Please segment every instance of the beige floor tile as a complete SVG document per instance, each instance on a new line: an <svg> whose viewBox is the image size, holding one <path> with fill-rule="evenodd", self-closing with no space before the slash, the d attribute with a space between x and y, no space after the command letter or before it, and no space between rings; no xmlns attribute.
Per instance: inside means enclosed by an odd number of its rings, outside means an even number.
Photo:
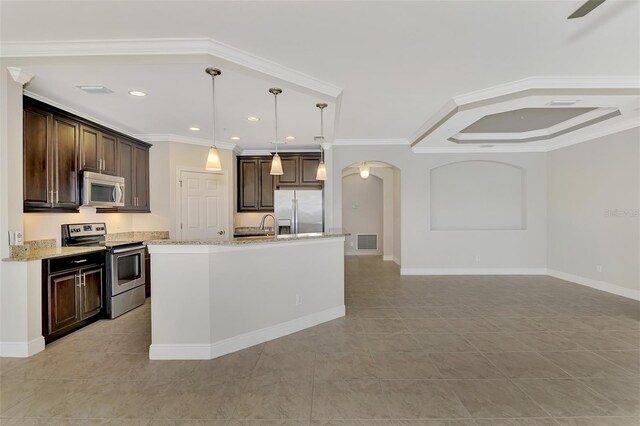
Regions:
<svg viewBox="0 0 640 426"><path fill-rule="evenodd" d="M33 380L18 378L2 378L0 381L0 415L2 415L11 407L33 395L45 382L41 380Z"/></svg>
<svg viewBox="0 0 640 426"><path fill-rule="evenodd" d="M541 355L552 362L573 377L611 377L630 376L629 372L608 361L594 353L585 351L573 351L571 352L541 352Z"/></svg>
<svg viewBox="0 0 640 426"><path fill-rule="evenodd" d="M358 380L324 381L316 380L314 384L312 415L312 419L383 419L389 417L387 406L380 383L376 380Z"/></svg>
<svg viewBox="0 0 640 426"><path fill-rule="evenodd" d="M390 426L476 426L476 423L471 419L449 419L445 420L425 419L420 420L393 420L390 424Z"/></svg>
<svg viewBox="0 0 640 426"><path fill-rule="evenodd" d="M427 352L477 352L477 349L459 334L447 333L416 333L413 336L423 350Z"/></svg>
<svg viewBox="0 0 640 426"><path fill-rule="evenodd" d="M356 320L360 325L364 333L405 333L409 331L401 319L373 318L360 318Z"/></svg>
<svg viewBox="0 0 640 426"><path fill-rule="evenodd" d="M482 318L447 318L447 321L449 324L455 331L463 333L491 332L497 332L500 330L486 319Z"/></svg>
<svg viewBox="0 0 640 426"><path fill-rule="evenodd" d="M584 349L577 343L558 333L548 332L537 332L535 333L515 333L514 336L519 340L536 351L559 351L582 350Z"/></svg>
<svg viewBox="0 0 640 426"><path fill-rule="evenodd" d="M500 418L523 417L544 417L547 413L510 381L505 379L496 380L463 380L449 381L450 385L465 407L474 418Z"/></svg>
<svg viewBox="0 0 640 426"><path fill-rule="evenodd" d="M502 317L498 318L487 318L487 320L501 332L535 332L546 331L543 325L538 323L538 318L519 318Z"/></svg>
<svg viewBox="0 0 640 426"><path fill-rule="evenodd" d="M640 418L640 378L596 378L582 379L581 381L586 384L591 388L611 401L624 410L626 414Z"/></svg>
<svg viewBox="0 0 640 426"><path fill-rule="evenodd" d="M476 353L431 353L429 356L441 374L443 378L452 379L485 379L504 378L505 376L490 363L483 355Z"/></svg>
<svg viewBox="0 0 640 426"><path fill-rule="evenodd" d="M624 335L613 332L575 332L571 333L563 333L562 335L568 339L589 350L616 350L637 349L637 345L634 342L624 339Z"/></svg>
<svg viewBox="0 0 640 426"><path fill-rule="evenodd" d="M387 353L374 353L373 357L375 364L375 374L381 379L411 379L415 380L426 379L435 379L441 377L438 371L426 353L414 352L391 352Z"/></svg>
<svg viewBox="0 0 640 426"><path fill-rule="evenodd" d="M513 419L476 419L477 426L556 426L557 424L555 420L551 418L515 418Z"/></svg>
<svg viewBox="0 0 640 426"><path fill-rule="evenodd" d="M403 418L407 419L414 418L420 419L457 418L469 417L468 413L445 381L440 380L410 381L394 380L381 382L389 404L389 412L391 417L396 419Z"/></svg>
<svg viewBox="0 0 640 426"><path fill-rule="evenodd" d="M360 353L318 353L316 358L315 369L315 379L320 380L364 379L376 379L376 369L371 354L366 352Z"/></svg>
<svg viewBox="0 0 640 426"><path fill-rule="evenodd" d="M400 334L365 334L361 335L364 339L366 349L371 352L421 352L422 349L417 340L416 335L402 333Z"/></svg>
<svg viewBox="0 0 640 426"><path fill-rule="evenodd" d="M610 401L594 392L585 385L573 379L515 379L515 383L547 412L551 415L557 417L580 416L610 416L621 415L621 410Z"/></svg>
<svg viewBox="0 0 640 426"><path fill-rule="evenodd" d="M640 422L640 418L630 417L580 417L576 418L557 418L556 421L559 426L637 426Z"/></svg>
<svg viewBox="0 0 640 426"><path fill-rule="evenodd" d="M232 416L237 419L308 419L311 407L311 400L312 382L306 380L302 381L279 381L271 383L251 380L247 385L242 394L239 396L235 411Z"/></svg>
<svg viewBox="0 0 640 426"><path fill-rule="evenodd" d="M485 354L489 361L494 365L509 378L566 378L570 376L567 373L557 366L537 353L533 352L502 352L498 353L489 353Z"/></svg>
<svg viewBox="0 0 640 426"><path fill-rule="evenodd" d="M403 321L409 332L416 333L449 333L454 332L454 328L443 318L405 318Z"/></svg>
<svg viewBox="0 0 640 426"><path fill-rule="evenodd" d="M260 353L256 351L251 351L246 350L238 352L220 357L215 359L199 361L194 362L194 367L189 378L206 381L224 381L230 378L245 378L250 376L260 357Z"/></svg>
<svg viewBox="0 0 640 426"><path fill-rule="evenodd" d="M426 306L424 307L405 307L401 309L396 309L398 317L401 318L442 318L434 310L432 307Z"/></svg>
<svg viewBox="0 0 640 426"><path fill-rule="evenodd" d="M252 379L259 379L273 382L281 380L312 380L315 360L316 356L316 352L302 352L298 353L268 354L266 353L261 355L255 367L251 376Z"/></svg>
<svg viewBox="0 0 640 426"><path fill-rule="evenodd" d="M519 351L530 351L532 348L521 341L511 334L507 333L468 333L462 335L465 339L479 350L483 352L496 352Z"/></svg>
<svg viewBox="0 0 640 426"><path fill-rule="evenodd" d="M619 366L636 375L640 375L640 351L636 350L632 350L630 351L595 351L595 353L613 363Z"/></svg>
<svg viewBox="0 0 640 426"><path fill-rule="evenodd" d="M232 420L225 424L228 426L308 426L309 424L308 420Z"/></svg>

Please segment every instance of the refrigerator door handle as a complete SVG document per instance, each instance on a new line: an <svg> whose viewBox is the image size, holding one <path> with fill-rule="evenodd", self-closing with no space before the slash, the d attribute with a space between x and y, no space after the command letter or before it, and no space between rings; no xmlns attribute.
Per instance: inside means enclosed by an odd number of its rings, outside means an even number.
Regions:
<svg viewBox="0 0 640 426"><path fill-rule="evenodd" d="M295 199L293 200L292 201L292 208L293 222L293 226L292 233L297 234L298 232L298 225L299 227L298 220L298 203L296 199Z"/></svg>

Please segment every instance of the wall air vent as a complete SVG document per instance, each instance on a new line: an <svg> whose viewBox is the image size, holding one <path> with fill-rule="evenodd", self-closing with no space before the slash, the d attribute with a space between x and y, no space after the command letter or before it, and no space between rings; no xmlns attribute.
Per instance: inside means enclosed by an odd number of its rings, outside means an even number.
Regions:
<svg viewBox="0 0 640 426"><path fill-rule="evenodd" d="M357 242L357 250L378 250L377 241L377 234L356 234Z"/></svg>
<svg viewBox="0 0 640 426"><path fill-rule="evenodd" d="M113 91L104 86L100 85L76 85L76 87L85 92L91 94L106 94L113 93Z"/></svg>

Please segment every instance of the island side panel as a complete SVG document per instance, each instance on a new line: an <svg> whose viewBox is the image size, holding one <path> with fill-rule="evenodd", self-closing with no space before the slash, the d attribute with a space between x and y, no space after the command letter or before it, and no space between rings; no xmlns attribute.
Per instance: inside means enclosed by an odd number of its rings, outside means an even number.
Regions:
<svg viewBox="0 0 640 426"><path fill-rule="evenodd" d="M152 342L149 354L149 359L210 359L211 336L210 299L209 254L199 246L192 250L192 246L151 246L153 294L151 301ZM162 248L164 252L153 252L153 247Z"/></svg>
<svg viewBox="0 0 640 426"><path fill-rule="evenodd" d="M211 264L212 289L211 298L213 356L219 356L313 326L339 317L344 316L344 237L270 244L259 244L236 247L231 250L212 253Z"/></svg>

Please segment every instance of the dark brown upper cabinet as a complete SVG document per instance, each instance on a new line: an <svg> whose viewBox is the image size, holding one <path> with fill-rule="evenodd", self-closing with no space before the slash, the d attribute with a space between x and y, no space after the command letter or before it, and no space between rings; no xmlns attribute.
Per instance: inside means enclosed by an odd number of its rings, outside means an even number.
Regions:
<svg viewBox="0 0 640 426"><path fill-rule="evenodd" d="M238 157L237 177L238 197L237 212L272 212L274 208L274 190L282 188L307 187L322 188L322 182L315 179L320 156L315 154L282 154L281 157L284 174L279 176L270 175L272 156Z"/></svg>
<svg viewBox="0 0 640 426"><path fill-rule="evenodd" d="M117 171L116 165L117 147L116 136L102 132L90 126L82 125L80 128L80 169L100 173L111 175L116 175Z"/></svg>
<svg viewBox="0 0 640 426"><path fill-rule="evenodd" d="M25 96L24 101L23 126L23 176L24 212L78 211L81 202L79 188L80 171L84 170L112 175L125 177L125 207L116 209L98 209L98 211L111 211L150 212L149 191L149 152L150 144L128 137L110 129L44 103Z"/></svg>
<svg viewBox="0 0 640 426"><path fill-rule="evenodd" d="M79 208L78 168L79 124L63 116L41 109L36 106L25 104L23 115L23 207L24 212L37 211L75 211Z"/></svg>
<svg viewBox="0 0 640 426"><path fill-rule="evenodd" d="M320 154L308 153L303 154L282 154L281 157L284 175L276 176L275 189L285 189L291 187L306 187L323 188L323 182L315 179L320 159Z"/></svg>
<svg viewBox="0 0 640 426"><path fill-rule="evenodd" d="M140 144L132 139L125 137L117 137L116 174L124 178L125 182L124 206L122 207L103 209L98 209L97 212L138 212L143 213L150 212L149 187L149 145L144 144Z"/></svg>

